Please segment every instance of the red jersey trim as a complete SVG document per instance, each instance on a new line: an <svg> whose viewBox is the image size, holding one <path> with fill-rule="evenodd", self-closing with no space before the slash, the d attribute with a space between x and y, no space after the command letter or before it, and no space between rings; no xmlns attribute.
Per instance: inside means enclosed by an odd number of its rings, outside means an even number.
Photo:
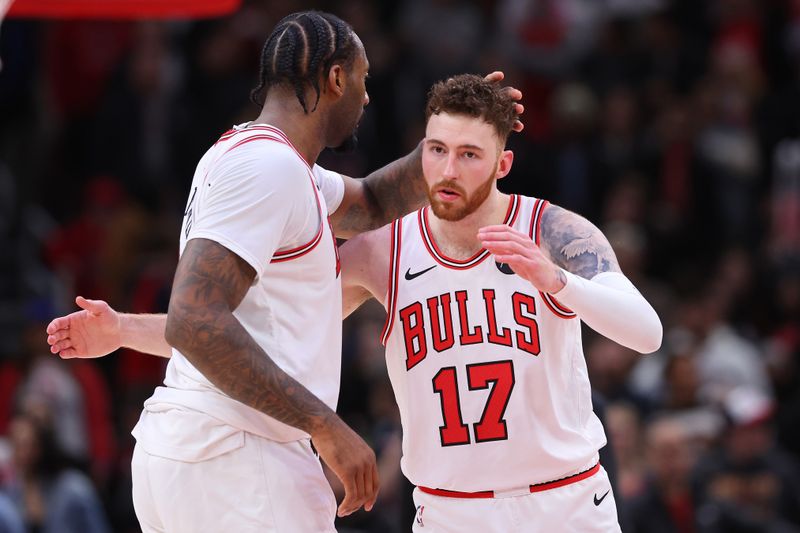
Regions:
<svg viewBox="0 0 800 533"><path fill-rule="evenodd" d="M215 145L226 140L230 138L234 135L239 132L239 130L231 129L230 129L223 133L220 137L215 143Z"/></svg>
<svg viewBox="0 0 800 533"><path fill-rule="evenodd" d="M600 469L600 462L589 469L561 479L532 485L529 486L529 492L534 493L541 492L569 485L586 479L598 473ZM465 499L488 498L495 498L495 491L490 490L474 492L463 492L440 489L434 489L422 486L417 486L421 491L430 494L440 496Z"/></svg>
<svg viewBox="0 0 800 533"><path fill-rule="evenodd" d="M321 242L324 231L324 219L313 173L309 165L284 134L279 129L269 126L257 126L240 130L231 130L222 136L218 142L230 139L238 133L258 131L265 132L250 136L235 143L222 154L224 155L236 148L253 141L262 140L269 140L287 145L291 148L304 164L307 170L316 202L318 215L320 220L317 232L313 238L307 243L287 250L276 251L269 263L278 263L296 259L310 252ZM219 161L220 157L215 162Z"/></svg>
<svg viewBox="0 0 800 533"><path fill-rule="evenodd" d="M311 172L311 167L308 162L300 153L283 131L276 127L266 124L260 124L258 125L247 126L239 129L233 128L224 133L217 142L226 140L238 134L256 131L269 132L280 138L280 140L291 147L309 170Z"/></svg>
<svg viewBox="0 0 800 533"><path fill-rule="evenodd" d="M534 204L529 231L529 235L538 247L540 244L540 233L541 219L544 211L549 204L546 200L537 199ZM574 312L559 302L552 295L539 291L539 293L547 308L559 318L567 319L571 319L577 316Z"/></svg>
<svg viewBox="0 0 800 533"><path fill-rule="evenodd" d="M381 335L381 344L385 346L393 328L394 320L396 309L398 282L398 275L400 268L400 258L402 231L402 219L393 220L391 231L390 256L391 260L388 281L386 304L387 316Z"/></svg>
<svg viewBox="0 0 800 533"><path fill-rule="evenodd" d="M471 268L481 263L490 253L485 249L481 249L472 257L466 260L458 260L450 258L440 251L431 233L428 228L428 211L431 207L426 207L418 210L418 217L420 232L424 244L426 248L435 261L448 268L459 270L463 270ZM509 225L513 225L519 212L520 199L518 195L514 194L510 196L508 209L503 224Z"/></svg>

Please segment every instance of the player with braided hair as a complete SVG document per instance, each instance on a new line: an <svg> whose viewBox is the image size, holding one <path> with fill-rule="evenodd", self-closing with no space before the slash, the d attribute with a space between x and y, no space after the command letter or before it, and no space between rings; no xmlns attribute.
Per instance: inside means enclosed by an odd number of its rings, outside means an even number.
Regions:
<svg viewBox="0 0 800 533"><path fill-rule="evenodd" d="M137 441L132 461L134 507L144 532L333 532L337 506L316 453L342 482L346 493L337 510L340 516L372 507L379 490L374 452L335 413L340 379L342 300L339 262L334 234L344 238L375 228L424 204L426 196L419 149L358 181L315 165L322 149L352 146L357 125L369 98L365 86L369 64L361 40L345 22L327 13L308 11L286 16L271 33L261 53L260 81L252 96L263 105L258 118L228 130L199 161L188 197L180 237L180 254L167 316L139 315L135 323L136 350L170 356L164 383L148 400L133 433ZM53 352L64 356L100 356L114 349L109 345L82 350L79 346L87 324L120 329L110 313L96 314L98 303L77 299L86 310L52 322L49 332Z"/></svg>
<svg viewBox="0 0 800 533"><path fill-rule="evenodd" d="M313 112L320 97L319 72L328 70L334 62L342 61L347 67L354 57L355 36L347 25L340 19L326 13L311 13L305 12L290 15L281 20L265 44L261 54L259 84L251 93L251 101L262 106L264 91L275 85L286 83L291 84L304 110L308 111L305 99L305 93L308 84L314 89L316 96Z"/></svg>

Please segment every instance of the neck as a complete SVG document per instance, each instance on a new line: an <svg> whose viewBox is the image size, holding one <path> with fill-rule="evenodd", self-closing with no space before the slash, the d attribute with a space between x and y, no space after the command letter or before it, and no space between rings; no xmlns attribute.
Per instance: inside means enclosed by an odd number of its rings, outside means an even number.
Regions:
<svg viewBox="0 0 800 533"><path fill-rule="evenodd" d="M509 195L504 194L494 188L485 201L472 213L459 221L448 221L438 218L429 208L428 217L430 229L437 244L443 252L454 259L463 260L471 257L481 249L480 242L477 237L478 230L483 227L491 225L502 224L507 213L510 199Z"/></svg>
<svg viewBox="0 0 800 533"><path fill-rule="evenodd" d="M316 111L306 114L293 92L283 91L274 87L268 94L261 112L252 123L259 123L268 124L281 130L288 138L301 155L310 166L314 165L320 153L325 147L324 136L321 121L321 113L318 106ZM307 107L314 102L307 100Z"/></svg>

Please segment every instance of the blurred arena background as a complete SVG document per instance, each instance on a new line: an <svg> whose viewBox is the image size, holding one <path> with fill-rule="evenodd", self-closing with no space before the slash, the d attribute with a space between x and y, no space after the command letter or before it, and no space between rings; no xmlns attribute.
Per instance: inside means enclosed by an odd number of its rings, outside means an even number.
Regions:
<svg viewBox="0 0 800 533"><path fill-rule="evenodd" d="M423 134L423 102L430 83L454 73L505 70L508 82L524 91L526 130L509 141L517 159L501 189L546 198L590 218L609 236L625 272L659 311L665 326L665 343L657 355L639 356L586 330L584 344L598 406L604 406L623 532L800 532L800 82L800 0L435 0L307 2L244 0L233 14L213 17L130 20L10 17L0 28L0 411L0 532L8 516L22 511L33 532L138 532L130 497L131 434L143 401L162 380L164 360L124 351L99 360L63 361L48 352L43 327L53 316L72 311L74 294L106 300L121 311L165 312L177 256L180 221L194 167L200 156L228 127L258 115L247 94L256 81L258 55L267 33L285 13L319 7L347 19L364 41L371 64L370 103L359 130L360 147L353 156L322 155L325 166L359 177L413 148ZM340 414L378 451L383 489L375 509L337 522L343 532L408 532L413 509L399 466L399 421L378 340L384 310L372 304L346 322ZM22 487L40 486L33 495Z"/></svg>

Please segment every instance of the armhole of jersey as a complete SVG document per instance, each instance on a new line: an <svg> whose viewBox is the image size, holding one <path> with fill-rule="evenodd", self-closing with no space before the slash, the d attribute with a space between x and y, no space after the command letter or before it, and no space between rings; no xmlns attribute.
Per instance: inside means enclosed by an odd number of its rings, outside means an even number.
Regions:
<svg viewBox="0 0 800 533"><path fill-rule="evenodd" d="M229 139L237 134L246 132L255 133L238 141L226 150L222 155L244 144L258 140L268 140L288 145L306 167L312 191L315 196L319 221L316 234L309 242L300 246L286 250L276 251L269 263L278 263L292 260L300 257L312 251L321 241L324 230L325 218L322 211L316 182L311 168L295 147L282 131L269 125L252 126L246 130L233 128L224 134L218 142Z"/></svg>
<svg viewBox="0 0 800 533"><path fill-rule="evenodd" d="M402 219L397 219L392 223L391 232L390 257L391 259L388 280L386 303L387 317L381 335L381 344L385 346L391 333L393 327L396 305L398 286L398 275L400 268L400 259L402 224Z"/></svg>
<svg viewBox="0 0 800 533"><path fill-rule="evenodd" d="M546 200L536 199L534 204L529 232L531 238L539 247L540 243L540 235L541 219L545 210L549 204ZM556 316L563 319L571 319L577 317L574 312L559 302L550 294L539 291L540 296L550 311Z"/></svg>
<svg viewBox="0 0 800 533"><path fill-rule="evenodd" d="M298 258L312 251L319 243L322 237L325 223L315 180L311 169L296 149L281 131L266 125L250 129L256 133L237 141L216 158L213 163L215 164L226 154L238 147L254 141L265 140L276 142L289 146L306 166L311 188L315 196L319 221L318 229L315 235L308 243L288 250L276 251L269 263L283 262ZM238 130L234 128L226 132L215 144L230 139L236 135L244 132L244 130ZM204 182L209 177L205 175Z"/></svg>
<svg viewBox="0 0 800 533"><path fill-rule="evenodd" d="M318 229L316 234L312 240L305 244L298 247L287 250L277 251L274 253L270 263L276 263L289 261L300 257L312 251L318 245L322 238L324 223L325 223L321 207L320 200L315 180L313 174L309 168L308 173L312 192L315 196L319 221Z"/></svg>

